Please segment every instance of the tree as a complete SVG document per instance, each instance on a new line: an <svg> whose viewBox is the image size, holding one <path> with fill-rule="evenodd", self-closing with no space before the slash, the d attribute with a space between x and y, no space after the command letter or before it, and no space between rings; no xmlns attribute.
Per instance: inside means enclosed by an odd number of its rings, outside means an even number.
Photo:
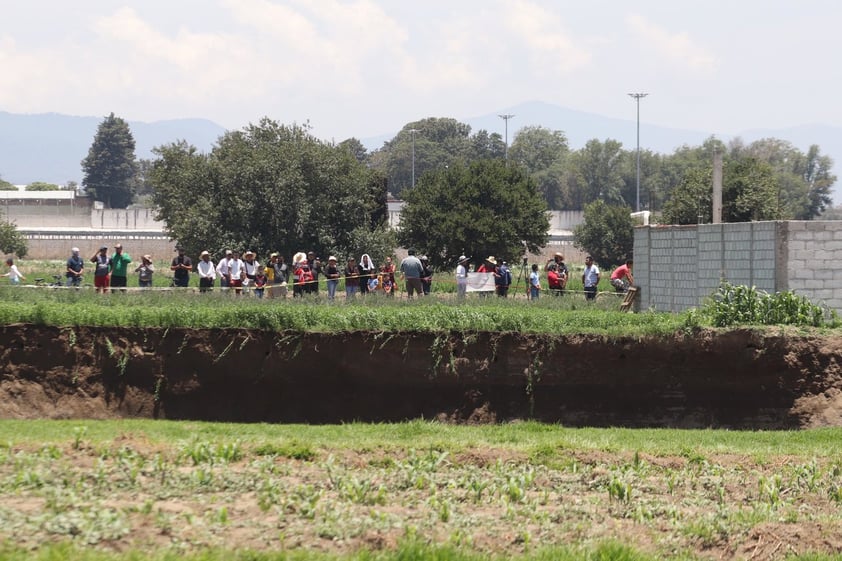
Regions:
<svg viewBox="0 0 842 561"><path fill-rule="evenodd" d="M0 191L16 191L18 190L16 186L11 183L0 178Z"/></svg>
<svg viewBox="0 0 842 561"><path fill-rule="evenodd" d="M535 252L546 245L549 222L546 204L538 194L535 184L519 166L507 166L505 160L477 160L467 165L459 162L447 168L425 175L414 189L407 191L397 240L405 247L411 246L428 255L433 267L455 267L460 253L480 258L490 255L511 261L519 260L525 251Z"/></svg>
<svg viewBox="0 0 842 561"><path fill-rule="evenodd" d="M771 165L752 157L748 157L735 161L730 162L723 168L723 220L727 222L740 222L764 220L777 220L782 218L778 194L778 188Z"/></svg>
<svg viewBox="0 0 842 561"><path fill-rule="evenodd" d="M153 199L159 209L158 217L166 222L169 233L194 254L206 249L218 255L225 249L251 249L262 255L274 250L289 256L296 252L313 250L318 254L356 255L361 245L372 242L372 236L388 236L385 226L385 190L381 176L359 163L347 149L322 142L311 135L307 126L286 126L265 118L257 124L225 134L209 154L201 154L194 147L182 142L156 148L150 179L153 189Z"/></svg>
<svg viewBox="0 0 842 561"><path fill-rule="evenodd" d="M367 161L368 157L367 149L365 147L359 139L353 137L340 142L338 146L348 151L358 162L363 163Z"/></svg>
<svg viewBox="0 0 842 561"><path fill-rule="evenodd" d="M687 171L672 195L663 206L662 223L685 225L711 222L712 216L712 168L692 168Z"/></svg>
<svg viewBox="0 0 842 561"><path fill-rule="evenodd" d="M136 184L137 165L135 159L135 143L127 122L111 113L99 126L87 156L82 162L84 177L82 182L86 189L95 199L103 202L110 208L126 208L133 200Z"/></svg>
<svg viewBox="0 0 842 561"><path fill-rule="evenodd" d="M0 250L5 254L13 254L20 258L24 258L28 250L26 238L18 231L15 224L7 221L4 216L0 216Z"/></svg>
<svg viewBox="0 0 842 561"><path fill-rule="evenodd" d="M571 168L571 180L575 182L576 188L579 192L578 200L584 205L597 200L602 200L614 205L620 205L625 203L621 194L624 184L622 173L624 152L619 141L609 139L603 142L593 138L581 149L573 153L570 159Z"/></svg>
<svg viewBox="0 0 842 561"><path fill-rule="evenodd" d="M563 132L558 130L554 131L540 126L529 126L521 128L515 137L509 150L509 160L525 167L530 177L538 186L539 191L551 209L564 208L570 204L566 199L564 189L567 177L565 163L569 151L566 137Z"/></svg>
<svg viewBox="0 0 842 561"><path fill-rule="evenodd" d="M25 189L27 191L57 191L61 188L56 184L38 181L39 182L33 182L27 185Z"/></svg>
<svg viewBox="0 0 842 561"><path fill-rule="evenodd" d="M624 206L612 206L601 200L597 200L585 206L584 213L584 222L574 228L574 242L577 247L589 253L598 265L608 267L622 263L632 257L633 247L633 234L634 226L631 216L632 208Z"/></svg>

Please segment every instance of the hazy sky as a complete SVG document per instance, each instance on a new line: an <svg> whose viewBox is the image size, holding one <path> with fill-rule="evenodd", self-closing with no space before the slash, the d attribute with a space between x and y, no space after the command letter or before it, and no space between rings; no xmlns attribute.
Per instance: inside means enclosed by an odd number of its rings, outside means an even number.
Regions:
<svg viewBox="0 0 842 561"><path fill-rule="evenodd" d="M365 137L396 131L407 122L429 116L467 118L501 110L525 101L538 100L607 116L635 119L635 107L627 92L650 92L641 103L641 122L729 135L750 128L776 128L815 123L842 126L842 61L842 3L835 0L575 1L549 0L424 0L147 0L134 2L111 0L36 1L0 0L3 25L0 31L0 110L17 113L53 112L101 116L113 112L129 120L150 121L183 117L205 117L229 128L239 128L265 115L286 123L309 121L321 138Z"/></svg>

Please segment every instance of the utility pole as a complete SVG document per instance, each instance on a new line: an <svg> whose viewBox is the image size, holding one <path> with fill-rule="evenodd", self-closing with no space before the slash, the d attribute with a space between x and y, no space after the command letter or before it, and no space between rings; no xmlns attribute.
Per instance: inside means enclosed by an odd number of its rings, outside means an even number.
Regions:
<svg viewBox="0 0 842 561"><path fill-rule="evenodd" d="M505 148L504 155L506 162L508 158L507 154L508 150L508 120L514 117L514 114L500 114L499 117L505 121Z"/></svg>
<svg viewBox="0 0 842 561"><path fill-rule="evenodd" d="M408 129L408 132L411 133L412 141L412 166L411 185L414 189L415 185L415 137L416 133L420 132L420 129L411 128L413 129Z"/></svg>
<svg viewBox="0 0 842 561"><path fill-rule="evenodd" d="M628 95L636 100L637 108L637 141L636 190L636 212L640 212L640 99L647 96L649 93L629 93Z"/></svg>

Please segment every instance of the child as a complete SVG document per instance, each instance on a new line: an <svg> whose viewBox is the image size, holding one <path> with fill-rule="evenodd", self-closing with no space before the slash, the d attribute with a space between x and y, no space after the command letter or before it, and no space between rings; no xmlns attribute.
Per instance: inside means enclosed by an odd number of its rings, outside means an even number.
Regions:
<svg viewBox="0 0 842 561"><path fill-rule="evenodd" d="M258 269L255 275L254 284L254 291L257 298L263 298L265 286L267 282L267 277L266 277L264 269Z"/></svg>
<svg viewBox="0 0 842 561"><path fill-rule="evenodd" d="M20 272L15 264L14 265L13 259L9 258L5 261L10 270L1 276L8 277L12 285L19 285L21 280L25 280L25 278Z"/></svg>
<svg viewBox="0 0 842 561"><path fill-rule="evenodd" d="M541 290L540 283L538 272L538 264L532 264L531 268L531 272L529 276L529 295L531 300L536 300L539 298L540 288Z"/></svg>

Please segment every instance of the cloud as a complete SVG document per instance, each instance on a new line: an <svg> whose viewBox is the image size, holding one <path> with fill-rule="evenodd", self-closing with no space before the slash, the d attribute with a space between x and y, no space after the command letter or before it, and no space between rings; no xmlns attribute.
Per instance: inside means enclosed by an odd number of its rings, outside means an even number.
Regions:
<svg viewBox="0 0 842 561"><path fill-rule="evenodd" d="M687 33L671 33L640 15L633 14L627 17L626 22L629 28L642 40L651 47L663 58L673 63L678 67L684 67L711 74L717 68L717 62L714 55L694 42Z"/></svg>
<svg viewBox="0 0 842 561"><path fill-rule="evenodd" d="M529 0L520 0L508 6L506 17L508 27L527 48L527 56L536 70L567 74L588 65L591 60L591 53L585 48L579 45L571 36L564 32L564 23L558 15Z"/></svg>

